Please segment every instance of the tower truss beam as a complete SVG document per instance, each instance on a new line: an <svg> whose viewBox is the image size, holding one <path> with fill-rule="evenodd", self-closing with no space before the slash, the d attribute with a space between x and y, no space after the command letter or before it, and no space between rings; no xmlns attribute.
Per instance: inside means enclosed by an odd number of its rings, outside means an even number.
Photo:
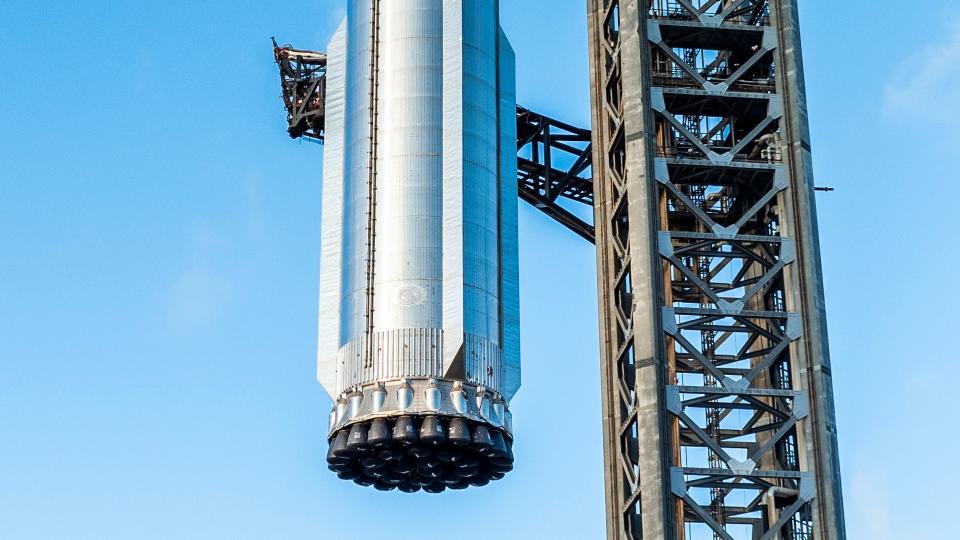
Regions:
<svg viewBox="0 0 960 540"><path fill-rule="evenodd" d="M591 214L594 201L591 173L592 161L591 130L572 126L518 106L517 112L518 142L518 192L520 197L586 240L594 242L595 231L591 223L561 204L561 200L588 206Z"/></svg>

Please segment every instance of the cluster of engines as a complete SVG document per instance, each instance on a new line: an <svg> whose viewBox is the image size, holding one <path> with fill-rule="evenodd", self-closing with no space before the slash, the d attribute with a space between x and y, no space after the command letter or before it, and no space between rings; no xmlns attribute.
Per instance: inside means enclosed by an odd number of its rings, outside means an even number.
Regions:
<svg viewBox="0 0 960 540"><path fill-rule="evenodd" d="M427 416L402 416L395 419L380 418L355 424L338 432L330 445L327 457L328 466L340 479L352 481L361 486L372 486L381 491L399 490L408 493L414 493L422 490L429 493L440 493L448 489L460 490L472 486L484 486L492 480L500 479L513 468L512 442L505 432L482 423L470 422L466 419L431 415Z"/></svg>

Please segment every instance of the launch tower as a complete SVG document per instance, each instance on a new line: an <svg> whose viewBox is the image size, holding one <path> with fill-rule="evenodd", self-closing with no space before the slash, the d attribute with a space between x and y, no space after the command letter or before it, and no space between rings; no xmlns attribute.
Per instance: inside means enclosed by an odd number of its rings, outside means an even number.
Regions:
<svg viewBox="0 0 960 540"><path fill-rule="evenodd" d="M598 258L608 529L609 539L842 539L844 531L834 410L796 0L588 0L593 110L594 188Z"/></svg>

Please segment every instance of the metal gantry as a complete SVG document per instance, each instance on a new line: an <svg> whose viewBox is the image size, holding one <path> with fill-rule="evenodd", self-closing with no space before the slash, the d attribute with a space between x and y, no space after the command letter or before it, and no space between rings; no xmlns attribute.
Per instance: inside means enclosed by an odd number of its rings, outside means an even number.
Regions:
<svg viewBox="0 0 960 540"><path fill-rule="evenodd" d="M518 193L521 198L588 241L594 242L595 231L590 219L585 219L560 204L561 199L592 207L594 202L591 173L592 161L591 130L572 126L518 106L517 117L518 151Z"/></svg>
<svg viewBox="0 0 960 540"><path fill-rule="evenodd" d="M325 126L325 107L327 58L326 54L313 51L296 49L288 45L281 47L272 39L275 60L280 70L281 86L281 97L287 112L288 132L293 139L303 138L315 142L322 143Z"/></svg>
<svg viewBox="0 0 960 540"><path fill-rule="evenodd" d="M796 5L794 0L588 0L595 155L594 180L602 341L601 356L609 539L838 539L845 538L829 363Z"/></svg>
<svg viewBox="0 0 960 540"><path fill-rule="evenodd" d="M601 334L601 371L608 539L616 540L661 539L839 540L845 538L833 401L796 0L587 0L591 67L593 130L579 128L517 107L518 196L596 246ZM322 141L325 55L275 45L291 137ZM593 205L593 224L566 203Z"/></svg>

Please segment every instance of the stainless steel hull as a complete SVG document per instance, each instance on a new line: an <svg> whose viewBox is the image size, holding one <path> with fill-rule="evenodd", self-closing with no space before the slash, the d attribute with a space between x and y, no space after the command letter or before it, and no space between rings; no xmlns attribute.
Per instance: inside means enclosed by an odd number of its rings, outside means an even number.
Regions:
<svg viewBox="0 0 960 540"><path fill-rule="evenodd" d="M446 432L422 444L408 440L384 443L390 457L399 451L465 457L478 462L478 470L433 486L467 487L470 478L496 478L512 466L512 430L508 403L519 387L519 316L517 286L514 55L498 24L496 0L349 0L347 18L328 48L327 130L324 163L324 203L318 377L336 404L330 417L331 465L342 477L384 488L427 489L416 482L417 472L385 474L386 480L362 473L359 456L378 466L373 446L356 444L347 452L345 437L414 423L420 437L432 428ZM471 439L479 432L502 438L506 446L490 456ZM471 441L453 436L466 428ZM446 461L447 472L460 470Z"/></svg>

